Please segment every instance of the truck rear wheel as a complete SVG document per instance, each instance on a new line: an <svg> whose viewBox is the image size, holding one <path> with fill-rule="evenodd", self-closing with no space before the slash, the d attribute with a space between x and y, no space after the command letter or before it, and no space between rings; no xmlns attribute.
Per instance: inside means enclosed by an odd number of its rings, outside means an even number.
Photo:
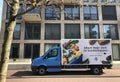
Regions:
<svg viewBox="0 0 120 82"><path fill-rule="evenodd" d="M93 74L97 75L101 74L102 70L101 68L95 67L96 68L92 68L91 70Z"/></svg>
<svg viewBox="0 0 120 82"><path fill-rule="evenodd" d="M39 75L45 75L46 73L47 72L45 67L39 67L38 72Z"/></svg>

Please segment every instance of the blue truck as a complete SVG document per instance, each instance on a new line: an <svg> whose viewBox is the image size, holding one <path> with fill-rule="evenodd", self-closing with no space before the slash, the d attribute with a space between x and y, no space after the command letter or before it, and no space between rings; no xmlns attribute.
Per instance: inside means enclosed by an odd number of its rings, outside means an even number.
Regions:
<svg viewBox="0 0 120 82"><path fill-rule="evenodd" d="M111 44L111 40L109 39L77 39L62 39L61 41L61 45L57 45L49 49L45 54L40 57L34 59L32 62L31 66L32 72L37 73L41 75L45 75L48 72L61 72L62 70L75 69L73 70L80 69L88 69L94 74L102 74L104 68L111 68L112 66L112 55Z"/></svg>

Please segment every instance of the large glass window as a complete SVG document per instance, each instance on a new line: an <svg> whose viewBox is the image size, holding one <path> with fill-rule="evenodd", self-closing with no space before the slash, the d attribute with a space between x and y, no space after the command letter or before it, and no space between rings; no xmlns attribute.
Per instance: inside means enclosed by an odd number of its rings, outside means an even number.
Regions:
<svg viewBox="0 0 120 82"><path fill-rule="evenodd" d="M106 1L111 2L116 2L118 0L101 0L101 2L108 2Z"/></svg>
<svg viewBox="0 0 120 82"><path fill-rule="evenodd" d="M46 24L45 27L45 39L48 40L60 40L61 38L61 31L60 24Z"/></svg>
<svg viewBox="0 0 120 82"><path fill-rule="evenodd" d="M98 11L97 6L84 6L83 11L84 9L84 20L98 20Z"/></svg>
<svg viewBox="0 0 120 82"><path fill-rule="evenodd" d="M110 38L114 40L118 40L119 39L118 36L118 30L117 25L103 25L104 33L104 38L109 39L110 39Z"/></svg>
<svg viewBox="0 0 120 82"><path fill-rule="evenodd" d="M103 20L117 20L116 11L116 7L112 5L103 5L102 8L102 16Z"/></svg>
<svg viewBox="0 0 120 82"><path fill-rule="evenodd" d="M29 12L27 13L39 13L40 11L40 7L36 7L36 8L32 10ZM26 5L27 9L31 9L32 7L32 5L30 4L28 4Z"/></svg>
<svg viewBox="0 0 120 82"><path fill-rule="evenodd" d="M107 0L101 0L101 2L107 2Z"/></svg>
<svg viewBox="0 0 120 82"><path fill-rule="evenodd" d="M83 2L88 2L90 0L83 0Z"/></svg>
<svg viewBox="0 0 120 82"><path fill-rule="evenodd" d="M50 6L46 6L45 13L45 19L48 20L46 19L51 20L60 20L61 16L60 11L60 7Z"/></svg>
<svg viewBox="0 0 120 82"><path fill-rule="evenodd" d="M79 20L80 18L80 7L77 5L65 5L64 12L65 20L74 20L72 19L76 20Z"/></svg>
<svg viewBox="0 0 120 82"><path fill-rule="evenodd" d="M116 60L120 60L120 50L119 52L120 46L117 44L113 44L112 47L112 51L113 59Z"/></svg>
<svg viewBox="0 0 120 82"><path fill-rule="evenodd" d="M20 34L21 28L21 24L17 23L15 27L14 32L13 38L14 40L19 39L20 39Z"/></svg>
<svg viewBox="0 0 120 82"><path fill-rule="evenodd" d="M98 0L92 0L92 2L98 2Z"/></svg>
<svg viewBox="0 0 120 82"><path fill-rule="evenodd" d="M98 39L99 37L99 29L98 25L94 24L85 24L84 28L85 36L86 39Z"/></svg>
<svg viewBox="0 0 120 82"><path fill-rule="evenodd" d="M27 44L27 42L24 46L24 58L30 58L35 59L33 58L39 57L40 48L40 44Z"/></svg>
<svg viewBox="0 0 120 82"><path fill-rule="evenodd" d="M119 2L120 2L120 0L116 0Z"/></svg>
<svg viewBox="0 0 120 82"><path fill-rule="evenodd" d="M11 58L19 58L19 44L17 43L15 43L11 45L10 59Z"/></svg>
<svg viewBox="0 0 120 82"><path fill-rule="evenodd" d="M65 38L68 39L80 39L80 25L78 24L65 24Z"/></svg>
<svg viewBox="0 0 120 82"><path fill-rule="evenodd" d="M9 19L10 17L10 8L11 7L7 6L6 19ZM23 6L24 5L20 4L20 9L19 7L18 13L21 13L23 10ZM17 19L21 19L23 17L21 16L17 16Z"/></svg>
<svg viewBox="0 0 120 82"><path fill-rule="evenodd" d="M108 2L116 2L118 0L108 0Z"/></svg>
<svg viewBox="0 0 120 82"><path fill-rule="evenodd" d="M40 39L41 29L40 30L41 27L39 23L26 23L25 26L25 39Z"/></svg>
<svg viewBox="0 0 120 82"><path fill-rule="evenodd" d="M14 29L13 38L15 40L19 40L20 38L21 26L21 24L19 23L17 23ZM6 28L8 28L8 23L6 23ZM6 37L6 34L3 36Z"/></svg>

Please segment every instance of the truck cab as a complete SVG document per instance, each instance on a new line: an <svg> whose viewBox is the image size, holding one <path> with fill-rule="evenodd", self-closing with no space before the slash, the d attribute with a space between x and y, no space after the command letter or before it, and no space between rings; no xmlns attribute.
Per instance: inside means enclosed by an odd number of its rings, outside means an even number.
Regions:
<svg viewBox="0 0 120 82"><path fill-rule="evenodd" d="M38 73L41 75L42 75L49 71L50 72L60 72L61 70L61 48L59 46L55 46L55 47L50 48L44 55L33 60L32 63L31 67L33 72Z"/></svg>

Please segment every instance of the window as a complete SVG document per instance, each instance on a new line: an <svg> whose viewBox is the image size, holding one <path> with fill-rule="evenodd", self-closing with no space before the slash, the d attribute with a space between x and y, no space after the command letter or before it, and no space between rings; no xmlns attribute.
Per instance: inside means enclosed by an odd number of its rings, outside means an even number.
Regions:
<svg viewBox="0 0 120 82"><path fill-rule="evenodd" d="M10 7L8 5L7 8L6 19L9 19L10 17ZM19 7L18 13L22 12L23 10L22 6L23 7L22 3L21 5L20 3L20 9ZM21 19L23 17L21 16L17 16L17 19Z"/></svg>
<svg viewBox="0 0 120 82"><path fill-rule="evenodd" d="M120 50L119 52L120 46L117 44L113 44L112 46L112 50L113 60L120 60Z"/></svg>
<svg viewBox="0 0 120 82"><path fill-rule="evenodd" d="M6 17L6 19L9 19L10 17L10 8L11 7L7 6Z"/></svg>
<svg viewBox="0 0 120 82"><path fill-rule="evenodd" d="M74 20L72 19L77 20L81 19L80 18L80 9L78 5L73 5L75 6L71 5L66 5L64 11L65 20Z"/></svg>
<svg viewBox="0 0 120 82"><path fill-rule="evenodd" d="M118 40L119 39L118 36L118 30L117 25L103 25L104 33L104 38L106 39L110 39L110 38L114 40Z"/></svg>
<svg viewBox="0 0 120 82"><path fill-rule="evenodd" d="M116 11L116 7L111 5L106 5L108 6L103 5L105 6L102 6L102 14L103 20L117 20Z"/></svg>
<svg viewBox="0 0 120 82"><path fill-rule="evenodd" d="M27 44L27 42L24 46L24 58L30 58L35 59L33 58L39 57L40 48L40 44Z"/></svg>
<svg viewBox="0 0 120 82"><path fill-rule="evenodd" d="M54 49L50 51L47 55L48 58L52 57L56 57L58 52L58 50L56 49Z"/></svg>
<svg viewBox="0 0 120 82"><path fill-rule="evenodd" d="M60 8L58 7L50 6L46 6L45 13L46 11L45 16L46 21L47 19L50 20L56 20L56 19L60 20L61 17L60 14L61 16L60 12Z"/></svg>
<svg viewBox="0 0 120 82"><path fill-rule="evenodd" d="M46 53L49 49L50 48L54 46L58 45L60 44L45 44L45 49L44 50Z"/></svg>
<svg viewBox="0 0 120 82"><path fill-rule="evenodd" d="M18 13L24 12L23 11L23 6L24 5L20 4L20 9L19 7ZM22 15L21 15L17 17L17 19L21 19L22 17Z"/></svg>
<svg viewBox="0 0 120 82"><path fill-rule="evenodd" d="M36 13L39 13L40 11L40 7L36 7L36 8L32 10L29 12L27 13L34 13L32 14ZM28 4L26 5L27 9L33 8L32 7L32 5L30 4Z"/></svg>
<svg viewBox="0 0 120 82"><path fill-rule="evenodd" d="M98 11L97 6L84 6L83 11L84 9L84 20L98 20Z"/></svg>
<svg viewBox="0 0 120 82"><path fill-rule="evenodd" d="M108 0L108 2L116 2L118 0Z"/></svg>
<svg viewBox="0 0 120 82"><path fill-rule="evenodd" d="M19 58L19 44L17 43L15 43L11 45L10 58Z"/></svg>
<svg viewBox="0 0 120 82"><path fill-rule="evenodd" d="M83 0L83 2L89 2L89 0Z"/></svg>
<svg viewBox="0 0 120 82"><path fill-rule="evenodd" d="M98 39L99 37L99 30L98 25L94 24L85 24L84 30L85 32L85 38L88 39Z"/></svg>
<svg viewBox="0 0 120 82"><path fill-rule="evenodd" d="M98 0L92 0L92 2L98 2Z"/></svg>
<svg viewBox="0 0 120 82"><path fill-rule="evenodd" d="M40 33L41 35L40 31L41 32L40 26L41 27L39 23L26 23L25 26L25 39L40 39Z"/></svg>
<svg viewBox="0 0 120 82"><path fill-rule="evenodd" d="M61 38L61 31L60 24L46 24L45 27L45 39L48 40L60 40Z"/></svg>
<svg viewBox="0 0 120 82"><path fill-rule="evenodd" d="M13 38L15 40L19 40L20 38L21 26L21 24L19 23L17 23L14 29ZM8 27L8 23L7 22L5 26L6 26L7 29ZM5 32L4 37L6 37L7 36Z"/></svg>
<svg viewBox="0 0 120 82"><path fill-rule="evenodd" d="M78 24L65 24L65 38L68 39L80 39L80 25Z"/></svg>
<svg viewBox="0 0 120 82"><path fill-rule="evenodd" d="M120 0L116 0L119 2L120 2Z"/></svg>
<svg viewBox="0 0 120 82"><path fill-rule="evenodd" d="M101 0L101 2L107 2L107 0Z"/></svg>
<svg viewBox="0 0 120 82"><path fill-rule="evenodd" d="M19 24L17 23L15 27L14 32L13 39L15 40L20 39L20 34L21 28L21 24Z"/></svg>

